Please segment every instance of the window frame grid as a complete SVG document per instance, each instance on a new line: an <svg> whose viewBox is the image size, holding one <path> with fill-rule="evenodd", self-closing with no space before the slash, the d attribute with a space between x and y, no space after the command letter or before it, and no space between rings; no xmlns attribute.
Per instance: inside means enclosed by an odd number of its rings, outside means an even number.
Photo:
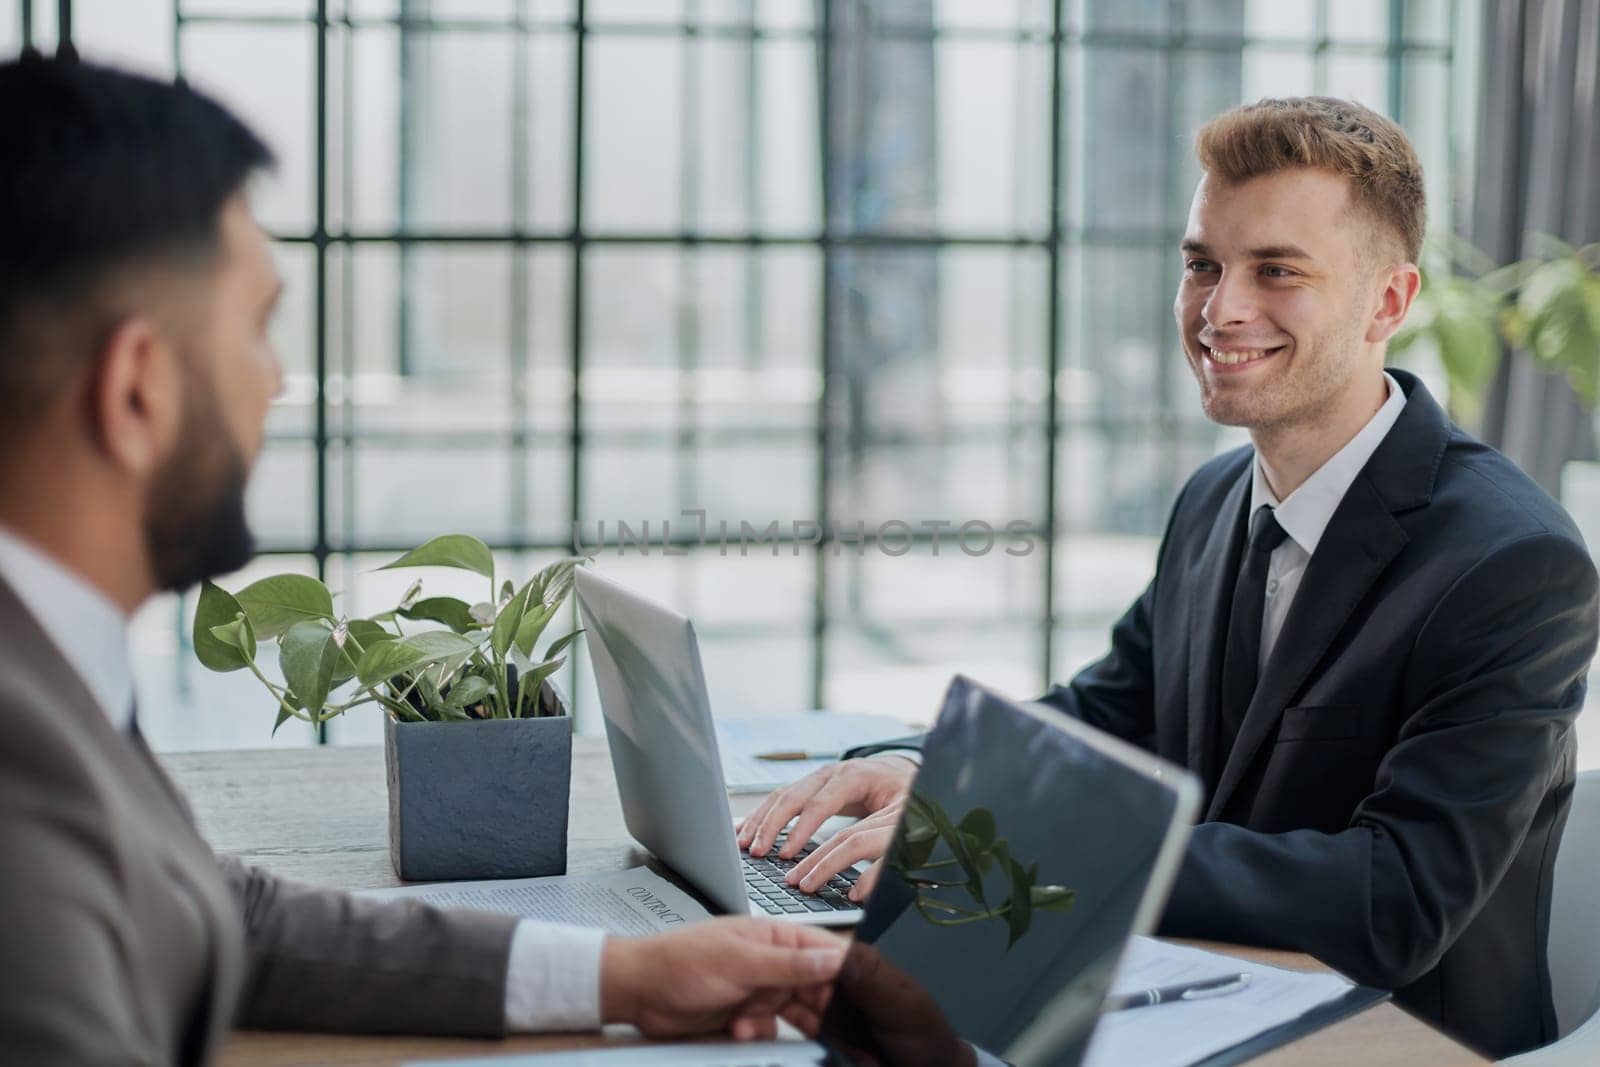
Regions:
<svg viewBox="0 0 1600 1067"><path fill-rule="evenodd" d="M1313 57L1316 92L1325 90L1328 55L1371 56L1387 60L1388 112L1402 115L1407 61L1432 57L1454 66L1461 0L1447 0L1445 42L1406 40L1402 0L1388 0L1388 37L1381 41L1335 41L1329 36L1329 0L1317 0L1314 38L1191 33L1180 0L1167 0L1170 28L1156 33L1090 30L1066 24L1066 0L1052 0L1049 29L874 26L873 39L982 41L1050 45L1047 225L1042 233L841 232L835 183L831 182L833 77L819 83L820 226L813 232L707 232L694 227L696 180L682 184L684 226L675 232L589 230L585 201L588 44L593 37L748 40L752 87L759 76L755 47L767 40L814 41L820 70L833 69L839 0L824 0L811 28L771 28L749 23L699 23L692 0L685 21L665 24L595 23L579 0L571 20L532 20L520 0L511 19L331 16L325 0L304 16L185 12L185 0L173 0L172 44L176 73L183 74L183 31L189 26L313 26L315 39L314 208L311 232L273 234L276 242L313 247L314 410L311 432L272 434L269 441L311 441L315 453L314 542L309 548L319 577L326 577L330 557L409 549L352 535L353 499L342 509L347 528L335 546L329 532L329 450L339 444L349 493L357 442L418 439L416 434L356 433L348 417L337 435L329 429L329 252L339 248L345 301L353 289L354 249L371 244L399 248L485 244L511 248L509 365L513 419L510 433L440 431L422 436L446 445L477 441L511 446L511 538L490 547L516 553L570 550L571 543L530 538L527 525L528 446L561 434L534 430L527 406L529 248L548 244L570 249L568 356L572 385L565 442L569 450L568 525L583 517L584 451L585 261L589 246L671 246L691 253L700 248L805 248L817 250L821 276L818 366L822 376L816 415L816 520L829 530L834 438L829 402L837 385L834 316L837 259L855 249L1031 249L1046 254L1043 515L1030 534L1042 542L1044 587L1036 615L1042 678L1054 678L1055 647L1063 621L1055 585L1061 517L1058 460L1064 431L1087 424L1115 434L1122 424L1148 430L1147 417L1063 414L1057 385L1066 341L1061 326L1066 257L1090 248L1171 249L1184 225L1172 211L1179 63L1189 54L1266 48ZM371 26L421 32L477 32L512 35L512 227L496 231L413 228L402 223L390 232L328 227L329 31L342 30L344 210L352 203L351 66L355 31ZM1115 47L1161 52L1166 67L1164 205L1160 224L1153 227L1093 227L1064 223L1070 142L1064 132L1067 57ZM527 73L531 38L548 34L572 39L571 227L544 230L528 226L529 116ZM826 705L830 538L816 547L811 633L812 707ZM1178 446L1198 421L1175 409L1168 376L1157 377L1157 434L1167 459L1160 484L1171 494L1180 476ZM684 78L684 159L691 180L699 163L692 76ZM679 459L707 438L744 441L739 430L703 433L690 422L675 442ZM676 345L680 370L693 367L697 349L694 325L681 320ZM1457 101L1447 92L1448 168L1455 171ZM352 316L343 314L339 349L348 375L354 348ZM747 113L746 169L753 167L760 131L753 106ZM914 531L913 544L954 544L956 534ZM752 285L745 329L759 331L760 291ZM22 40L32 43L32 0L21 0ZM273 545L262 555L306 555L308 546ZM61 37L71 41L71 3L61 0ZM1151 313L1166 316L1169 296L1162 292ZM694 474L679 462L681 485L692 489ZM996 427L994 433L1017 436L1017 426ZM401 181L410 168L402 146ZM317 742L327 742L326 724L318 727Z"/></svg>

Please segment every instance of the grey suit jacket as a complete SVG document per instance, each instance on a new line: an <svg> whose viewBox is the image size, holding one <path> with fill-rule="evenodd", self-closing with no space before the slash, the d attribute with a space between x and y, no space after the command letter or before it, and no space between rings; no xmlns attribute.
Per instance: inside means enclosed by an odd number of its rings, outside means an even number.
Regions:
<svg viewBox="0 0 1600 1067"><path fill-rule="evenodd" d="M347 894L295 884L214 855L200 837L185 804L139 740L119 733L7 584L0 580L0 1057L8 1062L71 1065L205 1063L213 1056L230 1027L485 1035L503 1034L505 989L513 917L353 899Z"/></svg>

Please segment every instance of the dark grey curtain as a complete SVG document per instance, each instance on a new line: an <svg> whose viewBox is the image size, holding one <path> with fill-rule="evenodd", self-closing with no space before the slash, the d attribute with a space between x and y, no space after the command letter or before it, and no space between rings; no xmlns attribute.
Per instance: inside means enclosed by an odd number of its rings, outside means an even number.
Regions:
<svg viewBox="0 0 1600 1067"><path fill-rule="evenodd" d="M1579 245L1600 240L1600 0L1486 0L1482 108L1479 120L1478 157L1469 238L1499 263L1529 255L1528 232L1545 232ZM1483 436L1554 494L1564 461L1596 457L1592 416L1581 407L1563 378L1547 373L1525 353L1510 353L1501 366L1485 408Z"/></svg>

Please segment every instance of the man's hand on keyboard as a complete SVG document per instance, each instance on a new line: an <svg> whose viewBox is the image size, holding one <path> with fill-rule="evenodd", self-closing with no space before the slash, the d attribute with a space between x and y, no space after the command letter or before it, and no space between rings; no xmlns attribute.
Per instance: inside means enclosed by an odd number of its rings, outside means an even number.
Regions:
<svg viewBox="0 0 1600 1067"><path fill-rule="evenodd" d="M817 891L836 875L850 869L855 863L865 860L876 860L854 883L848 894L850 901L864 903L875 884L882 866L882 857L887 851L904 805L903 799L894 802L835 834L802 859L785 876L787 883L809 893Z"/></svg>
<svg viewBox="0 0 1600 1067"><path fill-rule="evenodd" d="M756 857L765 856L782 830L793 820L797 820L777 854L784 859L793 858L827 818L837 815L862 817L904 802L918 766L904 758L852 759L818 769L796 783L768 795L754 812L738 825L738 844Z"/></svg>
<svg viewBox="0 0 1600 1067"><path fill-rule="evenodd" d="M777 1017L790 1015L797 996L815 1002L838 972L848 942L816 927L751 918L733 917L713 920L670 933L646 937L608 937L603 944L600 977L603 1022L630 1022L650 1038L666 1038L722 1031L742 1040L775 1038Z"/></svg>

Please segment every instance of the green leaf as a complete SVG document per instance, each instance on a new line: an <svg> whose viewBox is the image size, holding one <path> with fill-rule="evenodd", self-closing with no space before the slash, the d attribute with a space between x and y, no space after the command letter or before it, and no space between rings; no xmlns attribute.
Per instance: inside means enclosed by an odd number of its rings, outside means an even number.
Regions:
<svg viewBox="0 0 1600 1067"><path fill-rule="evenodd" d="M480 702L492 689L491 683L486 679L477 675L469 675L453 684L441 702L444 707L459 708L469 707Z"/></svg>
<svg viewBox="0 0 1600 1067"><path fill-rule="evenodd" d="M937 829L927 811L927 802L920 794L912 793L908 798L903 817L906 838L910 840L928 840L937 838Z"/></svg>
<svg viewBox="0 0 1600 1067"><path fill-rule="evenodd" d="M1505 296L1521 288L1539 265L1537 261L1526 260L1515 262L1488 272L1478 279L1479 285L1498 296Z"/></svg>
<svg viewBox="0 0 1600 1067"><path fill-rule="evenodd" d="M429 631L381 643L367 649L357 665L357 677L363 686L372 686L404 673L458 656L471 654L478 645L468 638L446 631Z"/></svg>
<svg viewBox="0 0 1600 1067"><path fill-rule="evenodd" d="M212 627L210 633L213 638L238 652L247 664L254 662L257 650L255 638L247 616L241 613L231 622Z"/></svg>
<svg viewBox="0 0 1600 1067"><path fill-rule="evenodd" d="M1463 238L1446 231L1441 231L1434 236L1441 239L1450 262L1458 264L1474 275L1483 275L1495 268L1494 259Z"/></svg>
<svg viewBox="0 0 1600 1067"><path fill-rule="evenodd" d="M353 639L364 649L378 642L397 640L400 636L387 629L375 621L366 619L351 619L347 624L349 637Z"/></svg>
<svg viewBox="0 0 1600 1067"><path fill-rule="evenodd" d="M513 594L501 607L495 617L490 639L491 647L497 657L504 657L519 632L534 592L533 582L531 580L521 591Z"/></svg>
<svg viewBox="0 0 1600 1067"><path fill-rule="evenodd" d="M494 571L493 555L483 541L469 535L450 534L436 537L381 568L380 570L427 566L435 566L469 570L492 579Z"/></svg>
<svg viewBox="0 0 1600 1067"><path fill-rule="evenodd" d="M571 643L585 631L581 628L567 634L553 642L546 648L543 658L548 660L564 652Z"/></svg>
<svg viewBox="0 0 1600 1067"><path fill-rule="evenodd" d="M902 817L902 830L893 843L896 853L891 859L891 863L902 876L927 864L938 842L938 831L926 810L926 803L920 795L913 793L908 798Z"/></svg>
<svg viewBox="0 0 1600 1067"><path fill-rule="evenodd" d="M1545 264L1535 272L1522 292L1518 304L1518 312L1526 327L1526 343L1536 356L1553 369L1564 373L1579 396L1592 406L1597 397L1600 374L1600 295L1596 291L1600 281L1590 276L1584 263L1572 254Z"/></svg>
<svg viewBox="0 0 1600 1067"><path fill-rule="evenodd" d="M937 836L917 841L907 840L900 843L899 860L893 865L904 875L923 867L928 863L932 853L937 844Z"/></svg>
<svg viewBox="0 0 1600 1067"><path fill-rule="evenodd" d="M951 822L941 806L934 800L925 798L926 811L938 831L940 837L948 846L967 877L967 889L976 901L987 909L988 905L984 895L982 877L978 864L961 834Z"/></svg>
<svg viewBox="0 0 1600 1067"><path fill-rule="evenodd" d="M996 832L996 824L993 815L987 808L978 807L971 810L959 823L958 828L976 843L979 848L987 850L993 843Z"/></svg>
<svg viewBox="0 0 1600 1067"><path fill-rule="evenodd" d="M356 676L358 657L377 644L398 639L397 635L372 620L364 619L354 619L347 622L347 635L332 680L332 686L336 688Z"/></svg>
<svg viewBox="0 0 1600 1067"><path fill-rule="evenodd" d="M472 616L470 606L460 599L449 597L431 597L420 600L410 607L399 611L400 616L413 621L434 621L444 624L456 633L465 633L478 625Z"/></svg>
<svg viewBox="0 0 1600 1067"><path fill-rule="evenodd" d="M1440 294L1432 326L1440 357L1454 395L1475 413L1488 389L1499 363L1501 348L1494 308L1478 294L1462 286L1454 286Z"/></svg>
<svg viewBox="0 0 1600 1067"><path fill-rule="evenodd" d="M534 582L537 591L536 598L539 602L547 604L559 604L565 599L573 583L573 573L576 567L587 562L588 557L576 556L553 561L535 575Z"/></svg>
<svg viewBox="0 0 1600 1067"><path fill-rule="evenodd" d="M210 581L204 581L202 585L195 615L192 640L197 659L208 669L220 672L229 672L245 668L249 662L236 645L221 640L212 633L213 628L235 621L244 610L233 596Z"/></svg>
<svg viewBox="0 0 1600 1067"><path fill-rule="evenodd" d="M1549 233L1535 231L1527 235L1530 248L1535 257L1548 260L1557 260L1577 257L1577 248Z"/></svg>
<svg viewBox="0 0 1600 1067"><path fill-rule="evenodd" d="M1032 912L1032 886L1038 865L1026 870L1015 860L1008 857L1007 862L1012 888L1009 909L1007 913L1008 931L1007 949L1013 946L1027 931L1031 924Z"/></svg>
<svg viewBox="0 0 1600 1067"><path fill-rule="evenodd" d="M420 596L422 588L422 579L413 581L401 598L395 610L402 611L414 605Z"/></svg>
<svg viewBox="0 0 1600 1067"><path fill-rule="evenodd" d="M280 638L279 663L286 683L305 709L316 715L320 713L327 701L339 663L344 656L331 627L322 620L297 623Z"/></svg>
<svg viewBox="0 0 1600 1067"><path fill-rule="evenodd" d="M522 717L537 717L539 706L538 696L540 685L564 664L564 657L546 662L519 678L518 682L519 692L519 705L526 702L532 713Z"/></svg>
<svg viewBox="0 0 1600 1067"><path fill-rule="evenodd" d="M282 574L262 579L240 590L236 598L249 618L257 638L270 640L278 637L297 623L313 619L333 619L332 597L327 588L314 578L292 574Z"/></svg>
<svg viewBox="0 0 1600 1067"><path fill-rule="evenodd" d="M970 834L962 833L963 838L977 864L981 874L988 875L993 867L994 856L984 848L983 844Z"/></svg>
<svg viewBox="0 0 1600 1067"><path fill-rule="evenodd" d="M560 604L544 604L528 611L521 620L515 635L515 644L524 656L531 657L533 648L547 625L559 609ZM554 651L547 651L545 658L549 659L554 655Z"/></svg>
<svg viewBox="0 0 1600 1067"><path fill-rule="evenodd" d="M1055 912L1067 912L1073 907L1076 895L1075 891L1058 885L1049 885L1045 886L1033 886L1031 890L1031 905L1036 910L1047 910Z"/></svg>

